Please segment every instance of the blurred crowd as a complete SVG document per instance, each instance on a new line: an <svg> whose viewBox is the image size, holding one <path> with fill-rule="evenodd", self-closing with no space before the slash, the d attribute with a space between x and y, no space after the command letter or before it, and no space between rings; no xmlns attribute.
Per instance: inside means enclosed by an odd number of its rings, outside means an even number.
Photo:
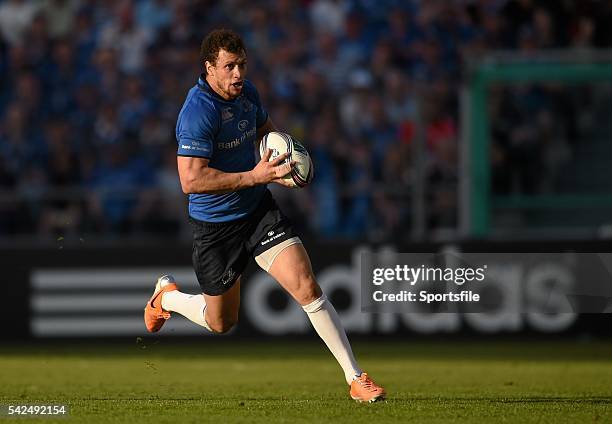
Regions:
<svg viewBox="0 0 612 424"><path fill-rule="evenodd" d="M304 142L313 156L316 172L312 185L303 191L274 190L277 197L301 229L323 237L387 239L411 234L414 222L415 163L423 166L427 189L425 226L430 230L457 226L458 97L465 58L501 49L529 52L559 48L578 50L610 46L612 39L612 1L461 0L301 0L254 1L242 0L3 0L0 6L0 234L6 236L27 233L42 237L77 237L96 233L105 237L154 234L173 237L185 233L186 199L180 190L176 170L174 126L185 95L200 74L199 46L204 35L213 28L230 27L243 35L248 49L249 73L276 125ZM499 142L493 158L504 158L504 140L514 137L500 124L493 129ZM502 192L514 189L502 176L494 187ZM423 134L423 154L414 155L416 135ZM500 111L506 101L510 97L500 93Z"/></svg>

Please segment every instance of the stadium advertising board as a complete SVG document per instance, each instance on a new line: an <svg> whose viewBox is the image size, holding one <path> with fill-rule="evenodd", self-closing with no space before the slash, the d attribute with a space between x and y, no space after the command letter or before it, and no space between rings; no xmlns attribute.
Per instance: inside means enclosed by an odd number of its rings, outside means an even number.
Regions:
<svg viewBox="0 0 612 424"><path fill-rule="evenodd" d="M457 262L458 247L429 246L431 253L398 254L395 249L353 245L340 247L322 246L312 249L316 276L321 286L336 305L346 330L356 335L425 334L443 334L467 332L491 334L530 331L538 333L561 333L569 331L580 322L582 313L609 312L610 255L583 254L467 254L463 258L474 263L486 263L485 280L457 284L458 278L451 281L401 281L409 263L413 270L448 259L448 253ZM148 248L138 259L129 264L125 249L52 250L41 256L38 252L13 252L19 278L28 289L14 292L13 307L26 303L29 314L20 316L27 324L15 326L23 332L12 336L56 337L139 336L145 333L142 321L142 310L157 275L171 272L186 292L198 293L198 283L189 262L188 247L178 247L169 254L167 249ZM252 265L244 277L240 324L233 332L237 336L264 335L297 335L309 333L312 327L300 307L288 297L268 275ZM159 336L201 336L209 334L177 315ZM459 297L452 302L442 296L447 292ZM410 291L415 301L408 301ZM474 296L480 297L480 302L474 302ZM28 262L33 256L40 259ZM451 269L459 269L456 262Z"/></svg>

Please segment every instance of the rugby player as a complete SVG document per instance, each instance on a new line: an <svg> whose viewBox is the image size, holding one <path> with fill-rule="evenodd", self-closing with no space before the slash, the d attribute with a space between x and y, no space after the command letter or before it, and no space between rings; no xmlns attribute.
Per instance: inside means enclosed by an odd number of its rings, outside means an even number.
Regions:
<svg viewBox="0 0 612 424"><path fill-rule="evenodd" d="M256 159L254 143L259 143L264 135L277 129L262 106L256 87L246 79L247 63L246 50L240 36L230 30L215 30L206 36L201 45L201 62L204 69L196 85L190 89L179 115L176 128L178 170L182 189L189 197L189 219L193 232L193 266L203 294L189 294L179 291L176 281L168 275L159 278L152 296L146 306L144 317L148 332L158 332L173 311L214 333L226 333L237 323L240 301L240 277L250 257L254 257L258 265L272 276L302 307L316 331L328 347L342 368L353 399L368 402L384 398L385 392L358 365L337 313L315 280L307 252L288 220L279 209L266 185L272 183L287 185L282 178L291 171L292 163L285 163L286 153L271 161L269 148L258 163Z"/></svg>

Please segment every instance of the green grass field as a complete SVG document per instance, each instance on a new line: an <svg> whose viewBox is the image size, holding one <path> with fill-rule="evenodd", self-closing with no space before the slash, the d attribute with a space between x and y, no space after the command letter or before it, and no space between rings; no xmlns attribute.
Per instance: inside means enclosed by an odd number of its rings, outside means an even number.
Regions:
<svg viewBox="0 0 612 424"><path fill-rule="evenodd" d="M278 343L236 343L229 337L205 337L201 342L188 344L165 339L150 339L108 343L14 346L0 346L0 404L65 403L71 407L69 418L45 419L40 422L127 423L187 423L191 422L298 423L442 422L593 423L612 422L612 343L546 342L477 342L355 343L354 347L362 365L389 393L388 400L372 404L358 404L349 399L340 369L319 340ZM1 417L0 423L34 421Z"/></svg>

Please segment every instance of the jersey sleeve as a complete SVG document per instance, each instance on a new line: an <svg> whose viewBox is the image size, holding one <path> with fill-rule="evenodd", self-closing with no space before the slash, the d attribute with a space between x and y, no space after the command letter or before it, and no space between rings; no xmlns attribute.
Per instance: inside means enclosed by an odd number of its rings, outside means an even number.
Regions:
<svg viewBox="0 0 612 424"><path fill-rule="evenodd" d="M257 109L256 114L256 127L259 128L264 125L268 118L268 112L264 109L258 92L254 85L250 81L246 81L245 86L248 90L250 99L255 105Z"/></svg>
<svg viewBox="0 0 612 424"><path fill-rule="evenodd" d="M179 115L176 130L176 136L178 144L177 155L184 156L200 157L210 159L213 152L214 137L218 130L218 118L216 110L212 107L196 107L192 104L186 106Z"/></svg>

